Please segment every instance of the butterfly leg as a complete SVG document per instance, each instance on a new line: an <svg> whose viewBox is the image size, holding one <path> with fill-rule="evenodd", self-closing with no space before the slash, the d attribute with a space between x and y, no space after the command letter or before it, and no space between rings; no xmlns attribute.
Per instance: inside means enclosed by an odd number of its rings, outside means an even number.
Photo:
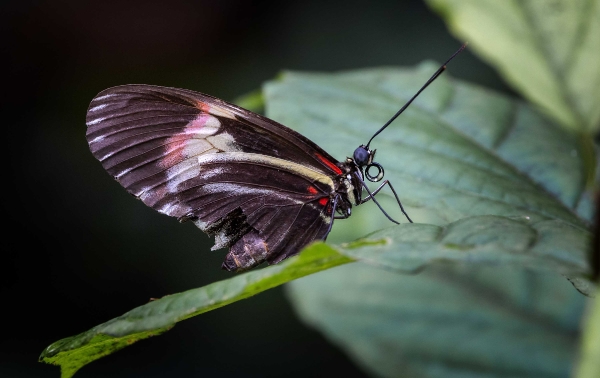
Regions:
<svg viewBox="0 0 600 378"><path fill-rule="evenodd" d="M347 219L351 216L348 214L344 214L342 215L336 215L332 218L337 219ZM340 214L339 212L338 214Z"/></svg>
<svg viewBox="0 0 600 378"><path fill-rule="evenodd" d="M374 197L377 193L381 191L386 184L389 186L393 193L402 212L411 224L413 222L404 209L398 196L395 190L389 180L385 180L375 191L371 192L369 190L363 182L363 185L369 194L369 195L360 201L360 205L372 199L375 202L377 202ZM387 217L387 215L384 210L384 215L385 213Z"/></svg>
<svg viewBox="0 0 600 378"><path fill-rule="evenodd" d="M333 219L346 219L350 217L350 213L348 212L341 212L337 214L342 214L340 215L334 215L333 217ZM340 197L338 194L334 199L332 211L332 214L334 214L337 208L339 199Z"/></svg>

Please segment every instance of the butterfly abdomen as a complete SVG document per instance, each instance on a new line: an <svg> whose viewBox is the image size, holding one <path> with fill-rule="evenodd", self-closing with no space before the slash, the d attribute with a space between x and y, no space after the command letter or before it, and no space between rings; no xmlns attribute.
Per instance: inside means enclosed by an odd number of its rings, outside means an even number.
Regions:
<svg viewBox="0 0 600 378"><path fill-rule="evenodd" d="M268 255L269 251L267 243L260 237L259 232L253 229L245 234L230 248L230 252L226 255L225 260L222 265L222 268L229 271L241 272L252 268L264 262Z"/></svg>

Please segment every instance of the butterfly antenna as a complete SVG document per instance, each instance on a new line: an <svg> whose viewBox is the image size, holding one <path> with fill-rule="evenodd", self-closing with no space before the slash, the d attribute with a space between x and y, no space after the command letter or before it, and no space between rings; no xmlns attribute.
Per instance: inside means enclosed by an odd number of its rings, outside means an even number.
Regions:
<svg viewBox="0 0 600 378"><path fill-rule="evenodd" d="M467 47L467 43L465 43L445 62L417 92L405 105L401 107L397 113L388 121L371 137L366 146L367 150L371 142L376 136L380 133L400 115L414 100L422 91L426 88L438 77L444 72L448 63L457 55Z"/></svg>

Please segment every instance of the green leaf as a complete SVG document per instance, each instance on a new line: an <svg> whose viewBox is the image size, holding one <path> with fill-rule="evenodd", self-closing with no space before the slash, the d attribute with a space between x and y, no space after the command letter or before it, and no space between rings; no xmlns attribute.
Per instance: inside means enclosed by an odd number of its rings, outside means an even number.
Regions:
<svg viewBox="0 0 600 378"><path fill-rule="evenodd" d="M162 329L157 329L125 335L121 337L107 336L109 335L88 333L63 339L56 342L47 348L43 353L39 360L47 363L61 366L61 378L70 378L83 366L93 361L113 353L143 339L161 334L171 328L171 325Z"/></svg>
<svg viewBox="0 0 600 378"><path fill-rule="evenodd" d="M600 295L596 295L596 300L592 303L590 303L588 314L585 318L581 348L581 354L575 377L578 378L596 378L600 376L600 299L599 301Z"/></svg>
<svg viewBox="0 0 600 378"><path fill-rule="evenodd" d="M490 64L497 68L504 78L525 96L565 126L572 129L592 133L600 129L600 51L600 2L593 0L558 0L550 2L545 0L506 1L484 0L427 0L428 4L442 15L452 32L459 38L469 42L469 46Z"/></svg>
<svg viewBox="0 0 600 378"><path fill-rule="evenodd" d="M578 294L567 281L554 275L533 273L524 269L499 264L492 267L474 264L432 265L416 276L395 274L359 263L355 263L295 281L285 288L302 320L324 333L327 338L349 354L352 360L374 376L383 377L423 378L436 377L568 377L577 351L579 321L585 297Z"/></svg>
<svg viewBox="0 0 600 378"><path fill-rule="evenodd" d="M40 357L40 361L53 364L60 365L63 378L71 377L76 371L88 363L117 351L142 339L165 332L180 321L249 297L302 276L352 261L321 242L320 244L308 248L300 255L274 266L238 275L230 279L218 282L196 289L164 297L134 309L116 318L95 327L81 334L58 341L46 348Z"/></svg>
<svg viewBox="0 0 600 378"><path fill-rule="evenodd" d="M584 294L593 296L595 288L588 278L589 272L587 254L592 236L589 232L556 220L533 223L523 219L518 220L495 216L481 216L465 218L449 224L444 227L420 224L404 224L399 227L391 227L372 234L368 237L378 243L367 243L361 239L359 244L349 243L340 246L339 252L351 258L385 269L403 273L411 273L419 271L429 264L437 262L447 262L514 267L515 269L524 268L534 271L558 273L567 277Z"/></svg>
<svg viewBox="0 0 600 378"><path fill-rule="evenodd" d="M567 376L573 364L579 318L584 299L561 274L566 276L585 294L595 290L587 278L590 272L587 258L593 209L590 193L585 190L584 154L578 138L525 103L442 75L393 124L370 143L378 152L375 160L382 164L409 214L417 224L392 225L371 202L357 207L349 220L337 220L329 240L348 243L358 234L373 232L368 237L388 242L361 245L343 244L339 252L379 268L353 264L291 283L291 299L301 317L327 335L368 371L380 376L424 377L505 376ZM369 69L331 75L289 72L265 86L267 116L292 127L312 139L340 161L369 139L419 88L437 68L437 64L425 64L416 69ZM387 211L397 220L404 220L389 190L385 188L377 197ZM397 272L422 272L416 276L401 275Z"/></svg>

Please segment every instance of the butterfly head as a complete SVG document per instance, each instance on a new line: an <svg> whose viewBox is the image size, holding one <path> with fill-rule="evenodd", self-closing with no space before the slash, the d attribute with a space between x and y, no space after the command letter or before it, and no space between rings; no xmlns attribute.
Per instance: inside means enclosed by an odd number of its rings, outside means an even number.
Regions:
<svg viewBox="0 0 600 378"><path fill-rule="evenodd" d="M371 163L375 154L376 150L370 150L367 146L363 145L361 145L354 151L353 158L357 166L362 167L363 167Z"/></svg>
<svg viewBox="0 0 600 378"><path fill-rule="evenodd" d="M361 144L354 152L353 156L353 160L356 165L364 174L369 181L374 182L378 182L383 178L384 174L384 169L380 164L373 161L376 151L377 150L372 150L367 146ZM377 171L373 171L374 168Z"/></svg>

